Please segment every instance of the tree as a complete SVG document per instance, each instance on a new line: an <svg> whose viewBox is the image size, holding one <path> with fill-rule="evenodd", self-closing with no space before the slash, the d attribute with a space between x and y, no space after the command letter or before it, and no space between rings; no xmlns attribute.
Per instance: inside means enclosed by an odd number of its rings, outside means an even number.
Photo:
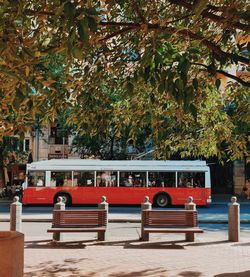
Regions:
<svg viewBox="0 0 250 277"><path fill-rule="evenodd" d="M241 53L243 47L249 49L249 44L241 45L237 43L239 36L248 35L250 29L249 22L249 10L244 0L234 1L226 0L166 0L140 1L103 0L77 1L61 0L45 1L21 0L17 2L4 0L0 5L0 33L1 37L0 50L0 77L5 81L0 84L1 110L0 122L2 126L0 134L24 132L38 113L44 115L44 122L55 119L60 108L81 106L83 112L75 117L73 111L71 120L86 129L94 131L102 123L104 129L109 130L110 109L116 117L113 121L115 131L124 127L119 123L122 117L119 108L129 105L142 123L144 113L151 115L151 107L145 105L142 115L138 114L142 104L138 100L136 88L150 88L151 93L145 90L145 103L164 101L163 105L153 105L159 117L167 113L164 107L175 106L175 112L181 111L184 115L182 121L174 120L169 126L175 122L185 133L189 130L185 125L194 126L200 116L209 126L208 108L216 90L220 85L219 76L225 76L236 83L227 89L223 101L215 105L219 113L223 113L223 107L232 98L237 104L236 110L245 110L247 95L249 91L249 81L228 72L228 67L244 65L249 72L249 57ZM245 115L241 113L240 118L234 115L228 117L226 122L230 131L224 130L224 134L232 132L233 136L226 136L226 146L234 136L236 144L242 145L240 136L233 135L242 129L237 124L245 121ZM161 124L155 124L151 127L156 134L154 140L157 145L161 144L164 134ZM109 93L106 88L116 88L115 93L122 102L111 102ZM133 119L131 134L139 127ZM244 135L244 145L240 156L245 156L246 139ZM220 136L216 135L216 141L220 144ZM236 156L229 151L231 158ZM57 67L50 66L57 62ZM207 106L201 108L201 103ZM57 72L56 67L62 68ZM165 132L165 144L167 139Z"/></svg>
<svg viewBox="0 0 250 277"><path fill-rule="evenodd" d="M249 159L249 131L250 127L249 118L249 95L246 91L238 90L238 95L234 95L230 90L221 95L219 91L212 86L205 89L200 97L192 101L192 113L185 112L185 107L179 104L166 92L160 92L149 86L138 83L134 90L133 95L130 95L130 102L120 101L116 108L117 116L120 120L120 124L131 124L131 129L130 136L135 137L140 127L150 127L150 132L147 133L147 139L152 141L155 149L155 157L159 159L167 159L177 153L182 157L204 157L206 158L215 156L222 160ZM234 86L231 89L236 93Z"/></svg>
<svg viewBox="0 0 250 277"><path fill-rule="evenodd" d="M74 122L74 138L72 146L73 150L79 153L81 157L94 157L104 159L127 159L132 157L128 151L128 146L133 147L135 152L134 154L144 152L145 150L147 138L146 128L140 129L139 127L135 136L133 136L131 132L131 124L129 123L120 122L119 117L119 113L117 113L117 107L118 103L126 101L123 97L123 91L118 82L115 88L109 88L103 84L102 86L102 93L93 93L87 97L84 92L78 96L75 104L68 115L67 122Z"/></svg>
<svg viewBox="0 0 250 277"><path fill-rule="evenodd" d="M4 180L4 183L7 183L8 179L8 173L7 169L9 165L17 163L25 163L27 162L29 153L23 151L23 141L22 141L17 137L6 137L8 136L4 137L0 140L0 171L2 175L0 178Z"/></svg>

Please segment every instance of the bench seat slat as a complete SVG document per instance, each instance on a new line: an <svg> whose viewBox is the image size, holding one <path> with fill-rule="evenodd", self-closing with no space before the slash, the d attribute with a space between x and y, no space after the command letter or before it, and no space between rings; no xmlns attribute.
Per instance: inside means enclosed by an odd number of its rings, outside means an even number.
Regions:
<svg viewBox="0 0 250 277"><path fill-rule="evenodd" d="M179 226L177 227L171 227L167 228L160 226L162 227L145 227L143 228L144 232L167 233L201 233L205 232L201 229L197 227L189 228L191 227L186 227L180 228Z"/></svg>
<svg viewBox="0 0 250 277"><path fill-rule="evenodd" d="M52 228L47 230L47 232L51 233L56 232L91 232L106 231L106 228L104 227L83 227L85 228L81 227L77 227L77 228L72 227L69 227L65 228Z"/></svg>

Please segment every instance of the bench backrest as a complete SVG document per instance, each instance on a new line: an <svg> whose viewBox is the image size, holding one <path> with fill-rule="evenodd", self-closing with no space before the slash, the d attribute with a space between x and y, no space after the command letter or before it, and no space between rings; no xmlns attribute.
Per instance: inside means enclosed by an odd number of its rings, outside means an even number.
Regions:
<svg viewBox="0 0 250 277"><path fill-rule="evenodd" d="M107 210L101 209L97 209L99 210L54 210L53 213L53 227L73 227L88 226L90 227L107 226Z"/></svg>
<svg viewBox="0 0 250 277"><path fill-rule="evenodd" d="M142 212L142 225L145 226L176 226L188 226L193 227L198 226L197 211L189 210L169 210L165 211L159 210L145 210L143 211Z"/></svg>

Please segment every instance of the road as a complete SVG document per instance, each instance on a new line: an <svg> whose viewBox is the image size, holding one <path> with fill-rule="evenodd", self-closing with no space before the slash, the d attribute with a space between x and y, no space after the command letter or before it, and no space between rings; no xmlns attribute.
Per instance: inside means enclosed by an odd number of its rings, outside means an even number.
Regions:
<svg viewBox="0 0 250 277"><path fill-rule="evenodd" d="M228 207L226 203L222 204L212 204L206 207L198 207L199 220L204 221L210 221L208 220L217 221L227 221L228 215ZM135 205L131 206L125 205L110 205L109 210L110 214L113 218L117 216L124 217L128 216L130 218L136 218L140 217L140 205ZM30 216L34 215L34 217L47 217L52 214L53 206L30 205L28 206L23 206L23 215ZM241 221L250 221L250 203L245 203L240 206L240 217ZM9 203L4 203L0 203L0 219L2 214L6 215L9 213L10 205ZM69 207L72 209L92 208L97 206L95 205L82 205L80 206L75 206ZM174 207L175 209L182 207Z"/></svg>

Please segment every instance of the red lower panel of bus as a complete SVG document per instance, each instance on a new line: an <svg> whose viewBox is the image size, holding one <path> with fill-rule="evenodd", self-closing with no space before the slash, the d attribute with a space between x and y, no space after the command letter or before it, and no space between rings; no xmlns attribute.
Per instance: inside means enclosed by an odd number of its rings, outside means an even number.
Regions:
<svg viewBox="0 0 250 277"><path fill-rule="evenodd" d="M96 204L100 202L102 196L106 196L108 204L140 204L144 201L144 196L149 196L151 202L155 201L158 194L168 195L172 205L184 205L187 201L187 197L191 195L194 199L194 202L198 205L208 205L211 201L211 192L210 188L163 188L155 187L157 188L133 187L31 187L26 189L25 189L23 197L23 204L54 204L56 197L60 194L68 194L72 200L72 204Z"/></svg>

